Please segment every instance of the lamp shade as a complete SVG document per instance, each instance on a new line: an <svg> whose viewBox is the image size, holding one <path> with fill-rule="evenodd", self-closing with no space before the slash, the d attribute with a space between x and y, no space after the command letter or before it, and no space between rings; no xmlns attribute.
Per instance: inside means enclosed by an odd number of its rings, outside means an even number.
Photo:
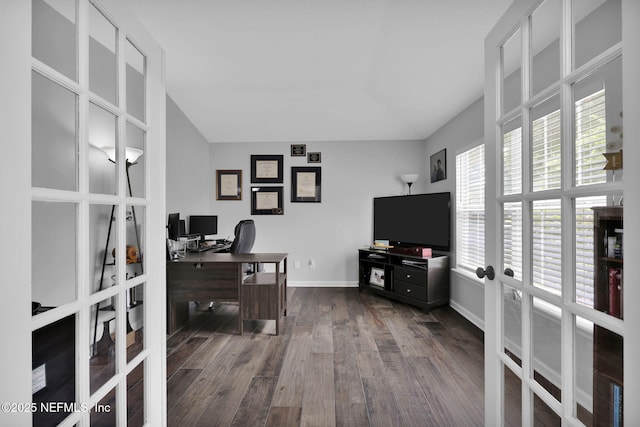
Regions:
<svg viewBox="0 0 640 427"><path fill-rule="evenodd" d="M410 174L405 174L401 175L401 178L404 183L411 184L417 180L419 176L418 174L412 173Z"/></svg>
<svg viewBox="0 0 640 427"><path fill-rule="evenodd" d="M136 162L143 153L143 150L137 148L131 147L125 147L125 158L128 163L133 164ZM109 160L115 163L116 161L116 151L115 147L111 146L101 147L101 150L105 152L108 156Z"/></svg>

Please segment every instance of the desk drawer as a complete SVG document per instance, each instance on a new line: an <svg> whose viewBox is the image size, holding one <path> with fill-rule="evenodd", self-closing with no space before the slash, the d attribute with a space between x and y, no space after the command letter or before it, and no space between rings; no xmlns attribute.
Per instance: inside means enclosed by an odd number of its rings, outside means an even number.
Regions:
<svg viewBox="0 0 640 427"><path fill-rule="evenodd" d="M203 262L197 263L179 262L168 265L167 292L169 298L178 301L196 301L204 299L209 299L213 301L238 300L238 276L240 272L241 264L233 263L209 263Z"/></svg>
<svg viewBox="0 0 640 427"><path fill-rule="evenodd" d="M395 270L395 280L398 280L412 284L422 286L426 286L427 282L427 275L425 270L419 268L400 266L396 266L394 270Z"/></svg>
<svg viewBox="0 0 640 427"><path fill-rule="evenodd" d="M394 293L407 297L423 301L427 301L427 289L424 285L420 286L405 282L396 280L394 283Z"/></svg>

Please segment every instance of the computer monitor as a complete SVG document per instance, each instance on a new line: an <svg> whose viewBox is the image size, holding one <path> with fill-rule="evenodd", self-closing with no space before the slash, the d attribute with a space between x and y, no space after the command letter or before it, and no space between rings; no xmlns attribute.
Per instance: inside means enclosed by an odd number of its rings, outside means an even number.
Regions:
<svg viewBox="0 0 640 427"><path fill-rule="evenodd" d="M207 235L213 235L217 234L217 221L218 219L216 215L191 215L189 218L189 234L193 235L197 234L201 235L203 240Z"/></svg>
<svg viewBox="0 0 640 427"><path fill-rule="evenodd" d="M168 238L175 241L179 240L180 232L180 224L179 213L172 213L168 215Z"/></svg>

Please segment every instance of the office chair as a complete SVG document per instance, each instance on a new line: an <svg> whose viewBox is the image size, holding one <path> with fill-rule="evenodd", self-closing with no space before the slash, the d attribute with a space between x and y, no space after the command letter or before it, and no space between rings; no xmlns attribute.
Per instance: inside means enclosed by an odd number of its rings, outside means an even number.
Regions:
<svg viewBox="0 0 640 427"><path fill-rule="evenodd" d="M255 225L253 220L241 220L236 226L234 232L235 238L229 250L230 253L250 253L254 243L256 234Z"/></svg>
<svg viewBox="0 0 640 427"><path fill-rule="evenodd" d="M230 253L250 253L255 241L255 225L253 220L241 220L236 226L234 230L234 239L231 246L228 251ZM253 265L249 264L242 264L243 272L248 274L253 272ZM209 301L209 310L213 309L213 302ZM258 272L262 269L258 266Z"/></svg>

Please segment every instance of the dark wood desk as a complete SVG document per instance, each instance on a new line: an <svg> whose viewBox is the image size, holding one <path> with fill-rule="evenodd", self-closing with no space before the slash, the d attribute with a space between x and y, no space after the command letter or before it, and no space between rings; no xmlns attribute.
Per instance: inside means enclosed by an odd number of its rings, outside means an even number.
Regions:
<svg viewBox="0 0 640 427"><path fill-rule="evenodd" d="M229 253L204 252L202 253L188 253L185 257L172 261L167 261L167 300L168 308L167 323L168 333L173 334L179 327L179 319L184 318L184 309L188 317L188 304L179 304L191 301L210 301L239 302L238 330L241 335L243 331L243 319L264 319L276 321L276 335L279 334L280 317L286 314L287 298L287 253L277 253L233 254ZM247 275L243 273L243 264L274 264L274 272L260 272Z"/></svg>

